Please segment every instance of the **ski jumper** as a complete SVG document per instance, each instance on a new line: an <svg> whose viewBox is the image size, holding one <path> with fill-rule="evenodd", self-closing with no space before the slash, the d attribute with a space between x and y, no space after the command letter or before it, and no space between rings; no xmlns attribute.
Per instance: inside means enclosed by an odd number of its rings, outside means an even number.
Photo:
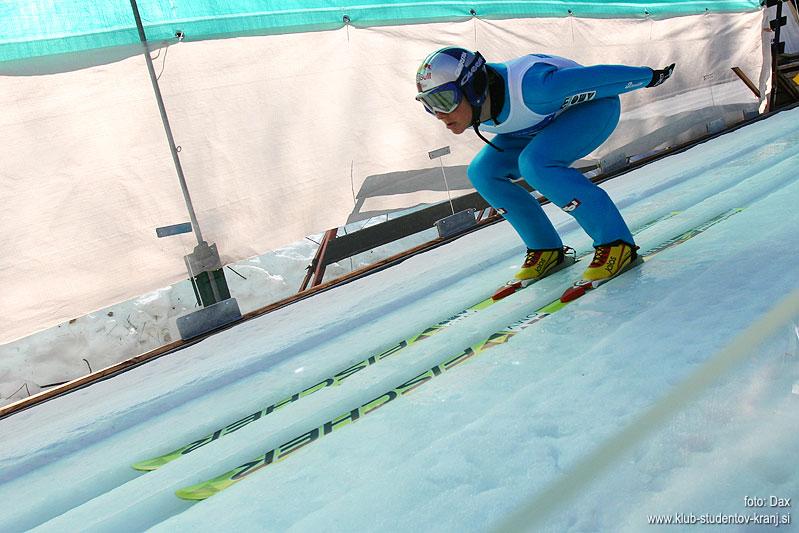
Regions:
<svg viewBox="0 0 799 533"><path fill-rule="evenodd" d="M532 54L505 63L489 64L505 81L505 97L502 109L494 122L490 120L480 124L480 131L497 134L491 141L504 152L485 145L468 167L468 177L478 192L508 220L529 249L553 249L562 247L562 241L537 200L522 187L510 180L521 177L553 203L571 214L598 246L619 240L633 244L633 238L621 215L607 193L569 165L593 151L607 139L616 127L620 114L620 94L644 87L650 82L653 72L650 68L615 65L581 66L570 60L554 56Z"/></svg>

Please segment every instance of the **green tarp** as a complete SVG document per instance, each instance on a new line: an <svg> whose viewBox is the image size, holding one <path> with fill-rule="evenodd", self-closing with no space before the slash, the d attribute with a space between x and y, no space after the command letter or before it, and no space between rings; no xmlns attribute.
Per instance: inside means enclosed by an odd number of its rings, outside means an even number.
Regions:
<svg viewBox="0 0 799 533"><path fill-rule="evenodd" d="M569 16L612 18L646 17L663 18L709 12L738 12L759 9L759 0L630 0L626 1L486 0L473 2L451 1L389 1L363 0L359 2L319 0L138 0L138 6L150 41L174 40L177 31L183 31L187 40L199 40L240 35L303 32L337 29L343 26L345 14L353 26L360 27L383 25L466 20L475 15L482 18L564 17ZM7 0L0 3L0 62L21 60L67 53L85 52L104 48L137 45L139 40L130 3L126 0L109 0L90 2L83 0Z"/></svg>

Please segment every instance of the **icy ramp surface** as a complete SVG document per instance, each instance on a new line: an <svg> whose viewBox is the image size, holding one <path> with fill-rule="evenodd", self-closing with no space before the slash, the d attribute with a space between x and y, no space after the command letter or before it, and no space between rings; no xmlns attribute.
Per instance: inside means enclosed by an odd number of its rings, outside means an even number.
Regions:
<svg viewBox="0 0 799 533"><path fill-rule="evenodd" d="M524 248L507 224L495 225L390 269L225 331L181 352L1 421L2 447L0 451L0 530L85 531L157 530L326 531L487 530L541 495L686 380L797 288L799 167L799 113L789 111L645 167L604 185L634 229L659 220L636 235L643 251L731 209L740 211L475 358L446 372L348 426L335 431L200 503L180 501L174 491L237 467L386 392L528 314L556 296L581 269L580 265L466 318L331 387L321 389L149 473L137 473L129 465L182 446L316 384L485 298L517 269ZM557 531L641 531L654 515L787 515L791 508L746 508L744 496L793 498L799 484L794 465L799 379L799 316L791 316L697 399L631 447L631 451L566 500L538 529ZM591 243L566 214L547 206L566 243L586 253Z"/></svg>

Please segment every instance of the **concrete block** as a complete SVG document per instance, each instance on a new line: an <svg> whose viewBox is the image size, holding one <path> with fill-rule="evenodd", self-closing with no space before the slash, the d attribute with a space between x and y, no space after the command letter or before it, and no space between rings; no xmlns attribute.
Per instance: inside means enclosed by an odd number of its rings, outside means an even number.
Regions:
<svg viewBox="0 0 799 533"><path fill-rule="evenodd" d="M187 340L201 335L218 328L231 323L241 318L241 313L237 302L235 298L229 298L209 306L177 318L176 323L179 332L183 340Z"/></svg>
<svg viewBox="0 0 799 533"><path fill-rule="evenodd" d="M474 215L475 212L473 208L469 208L434 222L440 237L444 238L463 231L477 224Z"/></svg>

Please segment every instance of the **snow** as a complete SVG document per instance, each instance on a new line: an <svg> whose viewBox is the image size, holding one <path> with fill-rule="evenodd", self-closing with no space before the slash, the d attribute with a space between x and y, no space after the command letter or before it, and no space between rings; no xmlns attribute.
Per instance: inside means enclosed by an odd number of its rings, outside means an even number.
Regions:
<svg viewBox="0 0 799 533"><path fill-rule="evenodd" d="M119 303L0 346L0 360L5 361L0 371L0 406L12 403L62 383L158 348L181 338L174 319L197 309L198 305L191 284L187 280L172 286L161 288L132 300ZM305 277L305 269L312 261L322 235L313 235L302 241L227 266L226 277L229 287L243 313L257 310L296 293ZM431 229L328 266L323 281L327 281L436 237L435 229ZM343 233L352 232L404 213L383 215L350 224L343 228Z"/></svg>
<svg viewBox="0 0 799 533"><path fill-rule="evenodd" d="M339 429L204 501L194 504L176 498L175 490L221 474L375 398L554 300L585 263L562 271L355 374L336 386L311 394L148 474L135 472L130 464L173 450L319 382L479 302L516 270L524 248L507 224L491 226L394 267L237 326L169 356L0 421L0 531L49 531L226 530L249 531L481 531L502 526L517 510L535 509L535 531L648 531L648 515L790 515L792 508L746 507L744 498L793 498L799 491L794 455L798 447L799 313L773 318L769 311L797 300L799 164L799 111L787 111L604 184L634 230L662 218L636 235L642 252L734 208L744 209L521 332L353 423ZM671 396L708 364L756 336L741 364L724 367L698 395ZM586 254L591 242L568 215L548 205L547 211L568 244ZM633 431L667 400L671 415L648 431ZM751 327L766 317L773 329L764 336ZM618 453L603 455L604 446L622 436ZM775 526L740 526L735 531L756 531ZM718 531L718 526L695 526L690 531ZM535 508L539 501L555 502L544 510Z"/></svg>

